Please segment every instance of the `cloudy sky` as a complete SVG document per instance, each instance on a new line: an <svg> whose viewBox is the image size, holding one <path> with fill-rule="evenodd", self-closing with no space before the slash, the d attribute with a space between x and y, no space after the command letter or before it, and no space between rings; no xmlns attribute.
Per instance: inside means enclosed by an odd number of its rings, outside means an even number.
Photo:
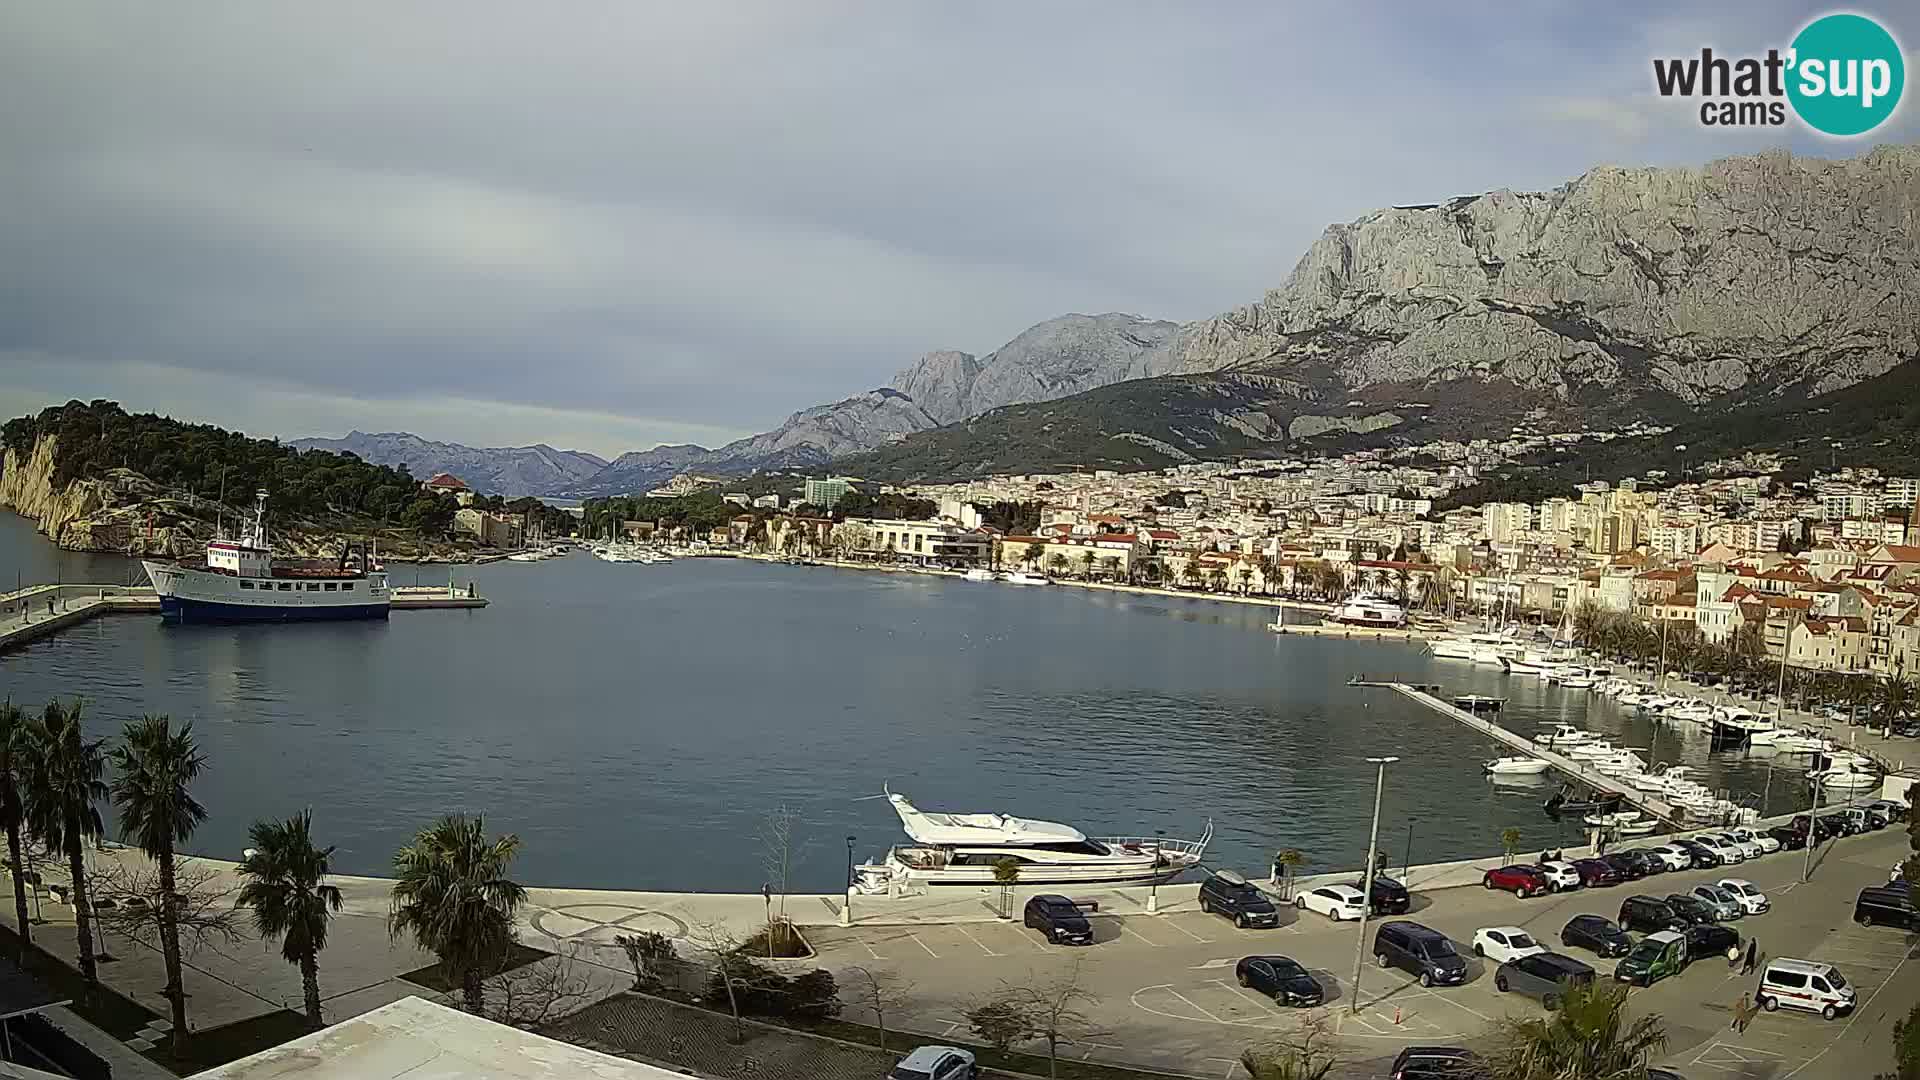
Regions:
<svg viewBox="0 0 1920 1080"><path fill-rule="evenodd" d="M1550 188L1597 164L1691 165L1784 142L1797 152L1850 157L1865 145L1701 129L1691 108L1650 99L1650 57L1779 46L1824 6L1744 1L1720 9L1662 4L921 3L718 3L98 4L10 4L0 61L0 413L93 396L279 436L401 429L482 446L544 441L608 454L669 440L714 443L776 425L792 410L876 386L930 348L988 351L1034 322L1063 312L1123 310L1177 321L1207 316L1277 285L1322 226L1375 208L1503 187ZM1908 43L1920 38L1913 8L1865 4ZM1877 142L1920 138L1911 101Z"/></svg>

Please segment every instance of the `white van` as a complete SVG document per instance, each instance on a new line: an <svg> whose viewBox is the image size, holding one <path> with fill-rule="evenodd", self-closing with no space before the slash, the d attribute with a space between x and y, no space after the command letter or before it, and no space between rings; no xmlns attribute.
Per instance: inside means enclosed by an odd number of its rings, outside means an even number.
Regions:
<svg viewBox="0 0 1920 1080"><path fill-rule="evenodd" d="M1855 1006L1855 991L1832 964L1783 958L1768 961L1755 996L1756 1002L1770 1012L1784 1006L1820 1013L1827 1020L1852 1011Z"/></svg>

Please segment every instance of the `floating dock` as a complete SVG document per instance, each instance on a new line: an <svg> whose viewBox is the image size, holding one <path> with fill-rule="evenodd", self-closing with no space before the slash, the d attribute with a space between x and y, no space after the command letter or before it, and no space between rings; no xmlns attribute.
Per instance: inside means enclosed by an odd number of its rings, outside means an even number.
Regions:
<svg viewBox="0 0 1920 1080"><path fill-rule="evenodd" d="M150 586L122 586L89 584L33 586L0 595L0 652L10 650L105 614L159 614L159 599ZM392 610L471 609L487 607L488 600L469 589L435 586L392 588L391 604Z"/></svg>
<svg viewBox="0 0 1920 1080"><path fill-rule="evenodd" d="M1403 683L1357 683L1353 685L1386 686L1419 703L1525 755L1547 761L1555 770L1595 789L1619 794L1628 803L1671 826L1683 827L1681 811L1677 807L1610 776L1605 775L1549 747L1455 706L1427 692L1432 688Z"/></svg>

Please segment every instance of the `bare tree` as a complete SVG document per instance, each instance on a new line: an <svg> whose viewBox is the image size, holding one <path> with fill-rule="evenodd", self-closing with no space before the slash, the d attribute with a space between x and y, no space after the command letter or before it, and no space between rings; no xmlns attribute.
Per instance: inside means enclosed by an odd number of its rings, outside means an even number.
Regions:
<svg viewBox="0 0 1920 1080"><path fill-rule="evenodd" d="M880 1050L886 1050L886 1014L902 1006L914 990L914 984L893 972L876 972L864 966L856 966L846 969L853 977L848 980L843 996L846 1004L870 1011L874 1014Z"/></svg>
<svg viewBox="0 0 1920 1080"><path fill-rule="evenodd" d="M697 944L711 954L713 981L723 985L729 1009L734 1019L734 1043L744 1042L745 1035L740 1002L742 994L758 989L765 984L768 974L763 967L742 952L740 940L722 924L708 922L695 924L690 929L690 935Z"/></svg>
<svg viewBox="0 0 1920 1080"><path fill-rule="evenodd" d="M658 988L675 961L672 939L665 934L653 931L618 935L613 940L624 952L634 972L634 990L645 991Z"/></svg>
<svg viewBox="0 0 1920 1080"><path fill-rule="evenodd" d="M1046 1041L1050 1077L1057 1076L1057 1049L1062 1042L1072 1042L1097 1034L1082 1007L1094 1005L1099 999L1081 985L1082 965L1077 959L1067 971L1053 978L1018 985L1003 983L997 993L967 1013L976 1032L1002 1048L1024 1037Z"/></svg>
<svg viewBox="0 0 1920 1080"><path fill-rule="evenodd" d="M534 963L493 975L482 982L483 1007L480 1015L495 1022L525 1030L535 1031L583 1007L593 998L593 983L576 965L574 956L570 953L546 958ZM462 991L456 990L444 994L445 1003L454 1008L462 1008Z"/></svg>
<svg viewBox="0 0 1920 1080"><path fill-rule="evenodd" d="M1323 1080L1345 1061L1329 1019L1321 1014L1304 1019L1299 1028L1258 1046L1250 1047L1243 1051L1240 1062L1253 1080Z"/></svg>
<svg viewBox="0 0 1920 1080"><path fill-rule="evenodd" d="M162 907L169 903L168 892L162 885L158 864L145 861L102 861L91 878L95 914L104 930L159 948ZM221 876L211 868L183 859L175 870L171 902L182 954L189 955L201 948L233 944L239 937L243 913L234 904L235 890L224 885Z"/></svg>
<svg viewBox="0 0 1920 1080"><path fill-rule="evenodd" d="M790 887L792 865L805 849L804 840L796 851L795 826L799 820L798 813L782 803L766 815L761 831L762 861L773 892L778 895L777 914L770 903L766 932L766 941L769 959L776 954L776 943L787 941L791 932L785 906Z"/></svg>

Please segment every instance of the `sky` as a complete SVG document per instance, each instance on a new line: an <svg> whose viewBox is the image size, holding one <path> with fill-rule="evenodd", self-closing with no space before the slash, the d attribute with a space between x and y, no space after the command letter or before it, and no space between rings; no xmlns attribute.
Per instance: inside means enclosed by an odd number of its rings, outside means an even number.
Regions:
<svg viewBox="0 0 1920 1080"><path fill-rule="evenodd" d="M575 3L61 3L10 5L0 57L0 415L81 397L282 437L399 430L478 446L548 443L610 455L663 442L717 443L777 425L792 411L881 385L927 350L990 351L1034 323L1065 312L1123 311L1184 322L1227 310L1278 286L1321 229L1378 208L1491 190L1552 188L1599 164L1689 166L1774 146L1835 158L1920 135L1914 103L1865 140L1831 141L1796 128L1703 129L1691 107L1652 96L1651 58L1715 50L1759 54L1829 7L1762 1L1726 4L1046 3ZM1873 3L1849 8L1881 18L1915 57L1920 11Z"/></svg>

